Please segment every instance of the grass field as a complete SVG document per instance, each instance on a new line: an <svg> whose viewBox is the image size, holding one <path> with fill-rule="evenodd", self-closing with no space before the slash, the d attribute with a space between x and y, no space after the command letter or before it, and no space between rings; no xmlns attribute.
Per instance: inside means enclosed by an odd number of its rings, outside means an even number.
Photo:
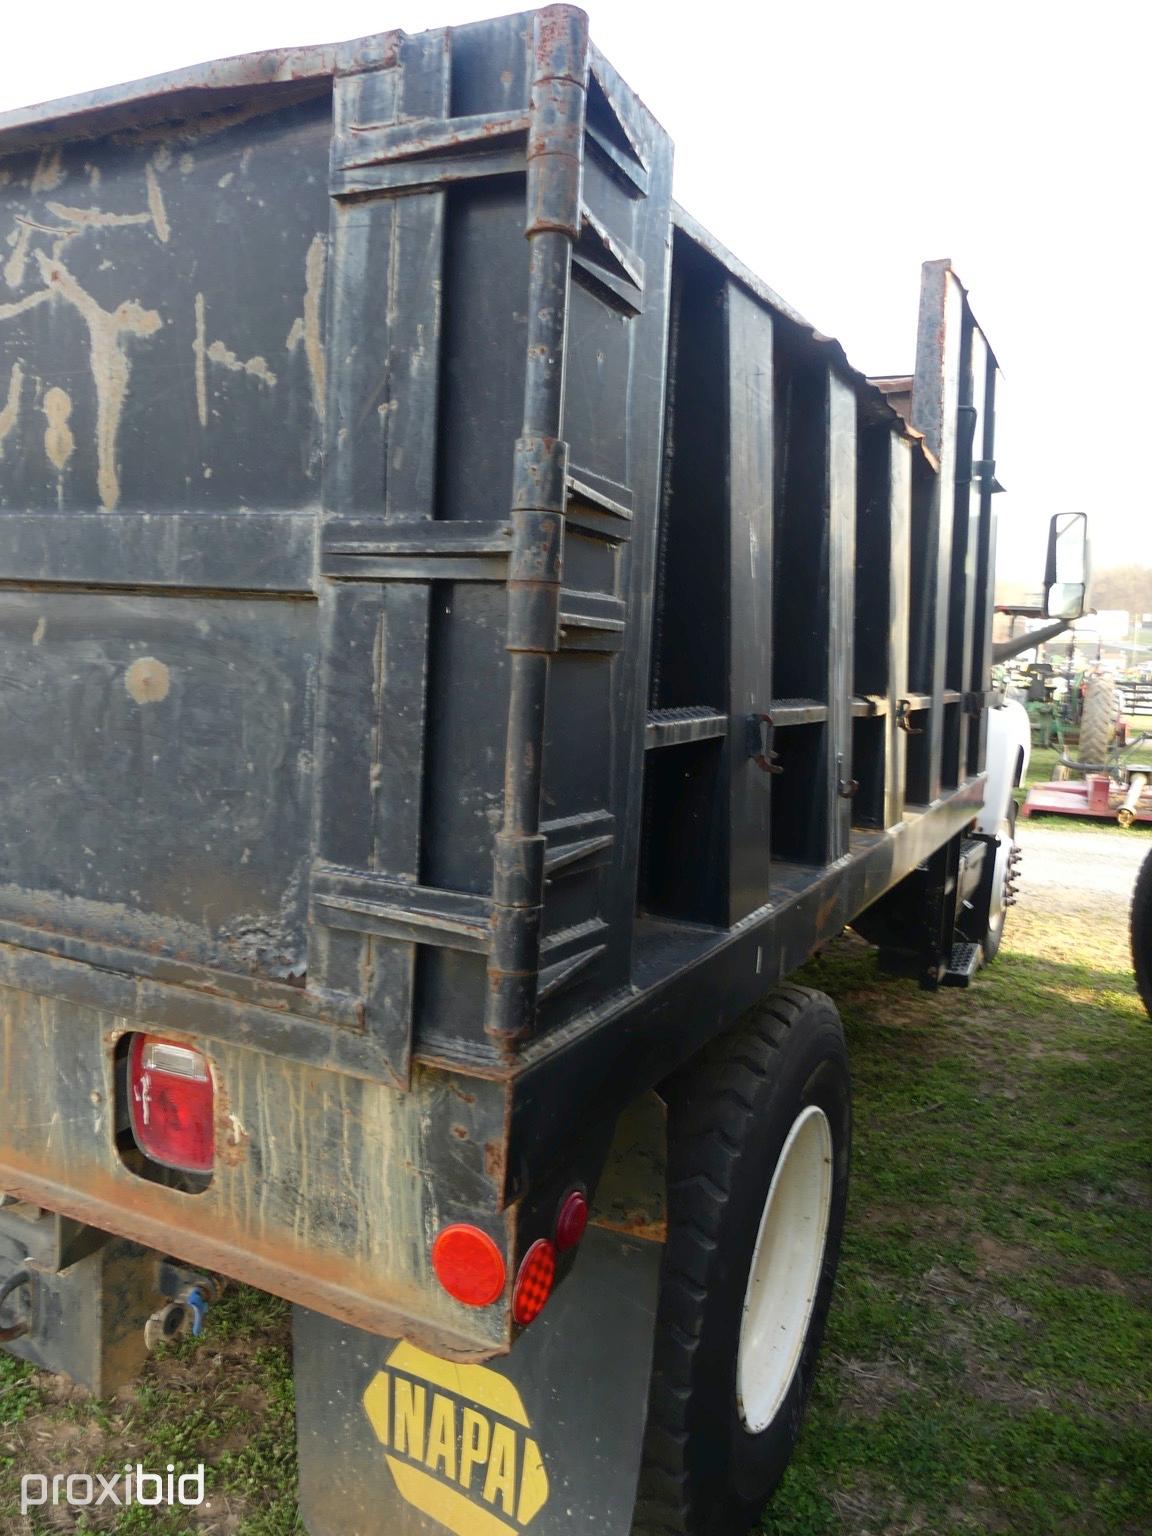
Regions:
<svg viewBox="0 0 1152 1536"><path fill-rule="evenodd" d="M1149 1183L1148 1109L1152 1098L1152 1029L1133 995L1124 929L1118 913L1060 926L1044 915L1017 911L997 964L971 989L925 997L901 984L877 981L869 954L845 943L810 968L810 980L836 995L848 1023L857 1089L857 1137L852 1202L838 1302L801 1447L763 1529L772 1536L850 1536L856 1533L1059 1533L1063 1536L1146 1535L1152 1527L1152 1193Z"/></svg>
<svg viewBox="0 0 1152 1536"><path fill-rule="evenodd" d="M857 1094L857 1136L847 1242L825 1353L800 1449L763 1527L766 1536L829 1536L998 1533L1015 1536L1145 1536L1152 1527L1152 1191L1148 1182L1152 1031L1133 994L1121 912L1055 914L1034 906L1015 910L1000 960L972 989L929 995L878 975L870 951L850 937L831 947L802 977L837 998L849 1032ZM153 1536L285 1536L294 1530L292 1393L285 1307L269 1298L238 1289L215 1310L207 1337L150 1363L140 1383L110 1402L91 1402L58 1378L43 1378L0 1354L0 1530L7 1536L90 1530ZM95 1510L86 1524L65 1513L22 1520L14 1500L21 1470L116 1470L127 1460L209 1466L210 1504L194 1516Z"/></svg>

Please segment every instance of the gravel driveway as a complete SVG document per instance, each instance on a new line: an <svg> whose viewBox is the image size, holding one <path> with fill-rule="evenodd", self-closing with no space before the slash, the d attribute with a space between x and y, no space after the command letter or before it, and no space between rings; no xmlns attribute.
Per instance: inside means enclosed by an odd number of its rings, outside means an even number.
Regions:
<svg viewBox="0 0 1152 1536"><path fill-rule="evenodd" d="M1125 920L1138 869L1152 844L1152 829L1134 828L1124 834L1115 830L1091 830L1083 823L1070 830L1022 819L1017 830L1023 853L1019 899L1021 908L1039 908L1048 913L1099 912L1103 903L1115 903Z"/></svg>

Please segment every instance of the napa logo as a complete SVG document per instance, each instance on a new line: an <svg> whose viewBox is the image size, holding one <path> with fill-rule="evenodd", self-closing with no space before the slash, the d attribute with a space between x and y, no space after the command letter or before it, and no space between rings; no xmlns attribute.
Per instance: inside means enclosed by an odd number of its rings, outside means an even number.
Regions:
<svg viewBox="0 0 1152 1536"><path fill-rule="evenodd" d="M399 1494L406 1502L459 1536L520 1536L549 1499L549 1480L520 1395L511 1381L482 1366L456 1364L431 1356L402 1341L366 1388L362 1405L382 1446Z"/></svg>

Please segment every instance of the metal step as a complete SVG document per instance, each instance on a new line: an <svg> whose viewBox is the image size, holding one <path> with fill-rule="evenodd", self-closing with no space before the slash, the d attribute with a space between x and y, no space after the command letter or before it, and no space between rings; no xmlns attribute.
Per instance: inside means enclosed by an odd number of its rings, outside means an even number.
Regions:
<svg viewBox="0 0 1152 1536"><path fill-rule="evenodd" d="M942 984L946 986L967 987L970 983L981 962L981 946L975 943L959 942L953 945L949 964L942 978Z"/></svg>

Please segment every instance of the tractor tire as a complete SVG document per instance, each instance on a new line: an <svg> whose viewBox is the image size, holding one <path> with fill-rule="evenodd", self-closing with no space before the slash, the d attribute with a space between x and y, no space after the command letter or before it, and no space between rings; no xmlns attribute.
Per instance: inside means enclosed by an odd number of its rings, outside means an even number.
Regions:
<svg viewBox="0 0 1152 1536"><path fill-rule="evenodd" d="M647 1431L633 1536L738 1536L756 1524L794 1449L831 1298L844 1224L851 1128L850 1086L842 1024L830 999L811 989L789 986L774 993L673 1079L666 1089L669 1113L668 1230L658 1310Z"/></svg>
<svg viewBox="0 0 1152 1536"><path fill-rule="evenodd" d="M1130 934L1132 958L1137 990L1148 1013L1152 1018L1152 850L1142 863L1136 882L1130 912Z"/></svg>
<svg viewBox="0 0 1152 1536"><path fill-rule="evenodd" d="M1097 766L1105 764L1109 747L1116 733L1117 701L1115 682L1109 677L1091 677L1086 681L1080 725L1079 743L1076 752L1076 759L1079 764Z"/></svg>

